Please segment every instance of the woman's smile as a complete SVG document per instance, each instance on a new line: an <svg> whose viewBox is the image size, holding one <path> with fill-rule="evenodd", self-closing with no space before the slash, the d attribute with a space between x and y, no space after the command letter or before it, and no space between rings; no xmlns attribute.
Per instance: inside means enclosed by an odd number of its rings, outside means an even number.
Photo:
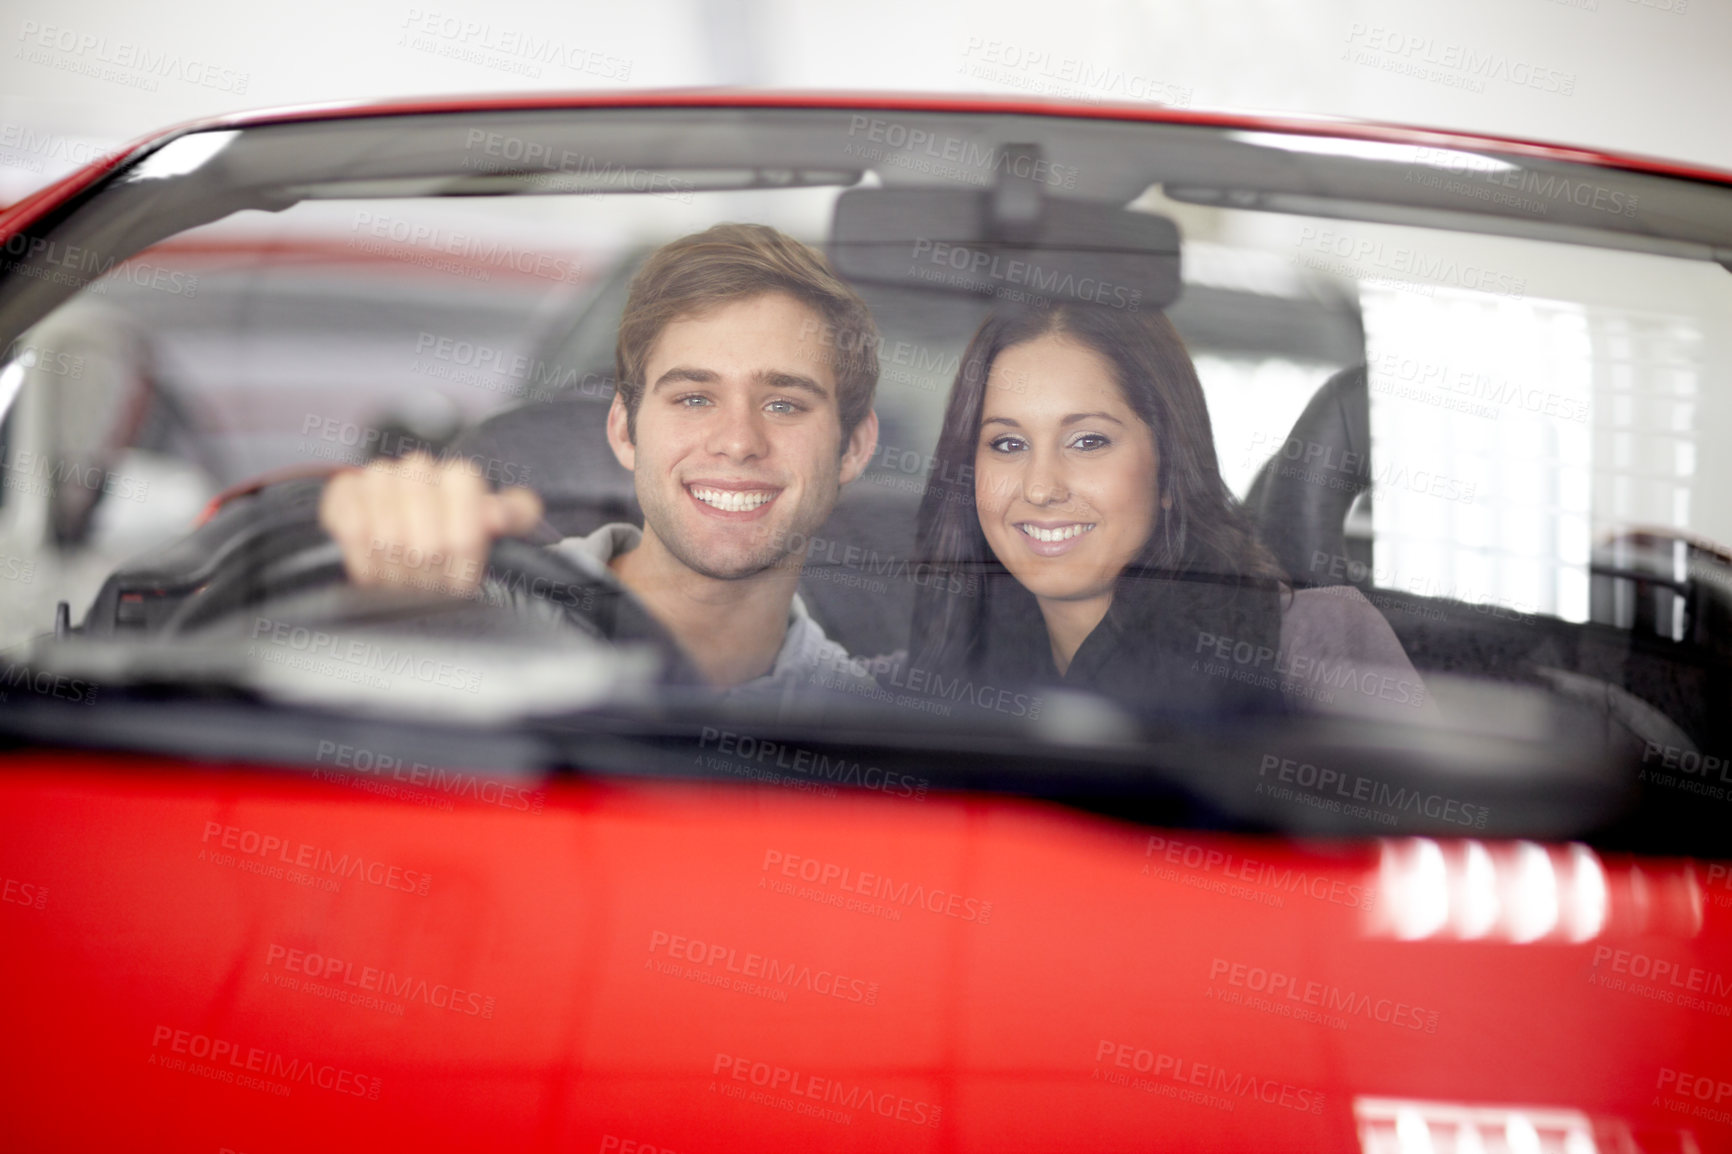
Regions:
<svg viewBox="0 0 1732 1154"><path fill-rule="evenodd" d="M1005 348L989 372L975 456L975 501L982 531L996 558L1039 599L1060 602L1099 601L1103 613L1118 575L1144 550L1158 519L1158 456L1152 432L1126 401L1112 363L1087 345L1055 332Z"/></svg>
<svg viewBox="0 0 1732 1154"><path fill-rule="evenodd" d="M1023 521L1014 526L1029 538L1028 547L1040 556L1051 557L1060 555L1079 545L1084 535L1095 529L1098 522L1043 522Z"/></svg>

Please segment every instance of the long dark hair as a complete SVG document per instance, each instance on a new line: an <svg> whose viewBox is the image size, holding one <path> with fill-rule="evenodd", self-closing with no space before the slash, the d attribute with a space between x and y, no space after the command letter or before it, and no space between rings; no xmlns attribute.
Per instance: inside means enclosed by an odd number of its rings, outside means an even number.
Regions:
<svg viewBox="0 0 1732 1154"><path fill-rule="evenodd" d="M1058 333L1095 351L1112 365L1124 400L1153 433L1158 453L1157 494L1169 504L1157 511L1157 526L1142 551L1118 578L1115 601L1131 581L1152 577L1274 589L1285 576L1270 553L1257 541L1247 518L1221 477L1205 398L1190 356L1169 319L1160 311L1133 312L1090 305L1056 304L1050 307L996 310L974 335L959 365L918 518L917 555L941 577L924 585L914 613L910 655L916 667L953 672L971 667L979 657L992 599L1021 596L1039 623L1032 595L1012 581L989 547L979 521L974 488L974 464L991 365L1007 348ZM978 590L978 596L956 596L945 591L960 588Z"/></svg>

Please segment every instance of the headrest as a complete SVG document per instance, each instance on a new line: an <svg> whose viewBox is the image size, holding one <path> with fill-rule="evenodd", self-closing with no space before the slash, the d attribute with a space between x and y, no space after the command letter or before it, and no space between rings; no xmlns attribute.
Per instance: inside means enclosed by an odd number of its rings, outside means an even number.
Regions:
<svg viewBox="0 0 1732 1154"><path fill-rule="evenodd" d="M446 451L475 460L491 479L524 485L542 496L548 523L565 536L585 534L610 521L641 521L631 474L618 464L607 441L605 424L610 398L578 395L528 403L492 414L457 437Z"/></svg>
<svg viewBox="0 0 1732 1154"><path fill-rule="evenodd" d="M1366 368L1362 365L1334 373L1315 393L1285 439L1259 471L1244 503L1260 537L1298 587L1344 583L1342 562L1332 560L1346 555L1344 520L1358 494L1371 486L1369 404Z"/></svg>

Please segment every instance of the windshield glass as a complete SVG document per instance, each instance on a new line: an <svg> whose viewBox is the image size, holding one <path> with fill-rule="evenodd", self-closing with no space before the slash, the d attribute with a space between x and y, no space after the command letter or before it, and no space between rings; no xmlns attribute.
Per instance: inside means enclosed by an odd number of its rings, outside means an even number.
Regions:
<svg viewBox="0 0 1732 1154"><path fill-rule="evenodd" d="M389 118L196 133L171 142L8 251L0 527L0 641L25 672L21 700L214 683L321 710L503 723L629 715L700 739L700 770L804 780L866 740L990 761L1004 746L1068 751L1099 766L1172 768L1242 820L1539 833L1607 821L1637 769L1666 775L1682 803L1723 787L1732 475L1710 446L1726 423L1732 277L1708 255L1731 248L1727 192L1702 184L1507 155L1184 127L1000 116L664 110ZM482 536L528 541L452 597L456 537L417 536L421 506L332 546L334 475L438 491L456 462L491 496L529 489L534 513L505 533L471 503L450 514ZM1542 815L1511 783L1544 787L1565 815ZM933 773L882 769L878 782L923 789Z"/></svg>

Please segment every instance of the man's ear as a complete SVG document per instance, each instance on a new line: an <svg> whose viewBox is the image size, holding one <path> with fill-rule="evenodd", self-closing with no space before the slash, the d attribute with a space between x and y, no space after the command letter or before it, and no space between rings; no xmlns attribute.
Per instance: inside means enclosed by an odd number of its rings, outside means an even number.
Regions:
<svg viewBox="0 0 1732 1154"><path fill-rule="evenodd" d="M618 462L628 471L635 471L635 447L630 434L627 410L622 396L616 391L608 412L606 426L608 442Z"/></svg>
<svg viewBox="0 0 1732 1154"><path fill-rule="evenodd" d="M839 481L845 485L857 479L864 471L876 449L878 437L879 425L875 411L869 411L865 418L860 421L850 435L842 457Z"/></svg>

